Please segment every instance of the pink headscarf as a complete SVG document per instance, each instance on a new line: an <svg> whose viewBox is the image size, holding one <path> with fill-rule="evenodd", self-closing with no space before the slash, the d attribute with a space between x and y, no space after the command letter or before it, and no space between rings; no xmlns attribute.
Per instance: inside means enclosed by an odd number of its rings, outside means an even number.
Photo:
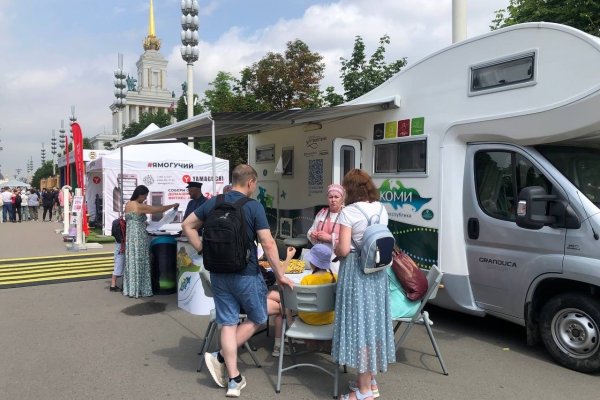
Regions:
<svg viewBox="0 0 600 400"><path fill-rule="evenodd" d="M327 194L332 193L332 192L337 193L343 198L345 198L345 191L342 185L336 184L332 184L328 186Z"/></svg>

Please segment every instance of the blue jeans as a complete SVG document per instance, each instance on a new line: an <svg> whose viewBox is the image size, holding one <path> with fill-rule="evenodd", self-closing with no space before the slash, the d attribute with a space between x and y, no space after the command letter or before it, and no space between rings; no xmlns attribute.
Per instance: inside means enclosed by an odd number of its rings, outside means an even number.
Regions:
<svg viewBox="0 0 600 400"><path fill-rule="evenodd" d="M12 208L13 208L11 203L4 203L3 205L2 212L3 220L4 222L8 222L14 220L13 212Z"/></svg>
<svg viewBox="0 0 600 400"><path fill-rule="evenodd" d="M249 320L257 324L262 324L266 322L268 317L267 312L267 287L261 274L251 275L241 275L234 273L211 273L211 286L212 286L216 312L216 323L227 326L233 326L239 324L239 318L240 310L243 309Z"/></svg>

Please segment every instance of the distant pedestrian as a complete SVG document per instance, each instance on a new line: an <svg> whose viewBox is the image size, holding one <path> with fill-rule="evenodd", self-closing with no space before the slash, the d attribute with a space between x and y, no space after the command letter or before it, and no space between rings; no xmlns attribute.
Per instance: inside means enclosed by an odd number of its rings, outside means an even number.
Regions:
<svg viewBox="0 0 600 400"><path fill-rule="evenodd" d="M23 217L24 221L28 221L32 219L31 218L29 211L29 207L28 200L29 196L26 189L24 189L21 194L22 204L21 206L22 208Z"/></svg>
<svg viewBox="0 0 600 400"><path fill-rule="evenodd" d="M22 201L21 194L20 190L16 189L14 190L15 210L14 208L15 217L15 223L17 220L17 215L18 217L18 223L22 222Z"/></svg>
<svg viewBox="0 0 600 400"><path fill-rule="evenodd" d="M8 187L5 187L0 196L2 197L3 204L2 209L2 216L3 222L7 222L11 221L12 209L12 198L13 194Z"/></svg>
<svg viewBox="0 0 600 400"><path fill-rule="evenodd" d="M52 211L54 203L54 194L52 190L51 189L43 188L42 191L42 199L43 213L43 217L42 221L44 222L46 219L46 215L48 215L48 221L51 222L52 218Z"/></svg>
<svg viewBox="0 0 600 400"><path fill-rule="evenodd" d="M36 222L38 219L39 195L34 188L32 188L29 195L28 196L28 204L31 217Z"/></svg>

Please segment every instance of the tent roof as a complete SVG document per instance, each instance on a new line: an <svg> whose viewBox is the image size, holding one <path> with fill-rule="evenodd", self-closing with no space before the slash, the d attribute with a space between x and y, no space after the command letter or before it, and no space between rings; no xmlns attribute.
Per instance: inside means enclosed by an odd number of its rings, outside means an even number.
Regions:
<svg viewBox="0 0 600 400"><path fill-rule="evenodd" d="M212 162L212 156L202 152L182 143L170 143L160 146L156 146L149 144L142 144L134 146L130 146L123 149L123 156L126 161L147 161L151 160L155 161L168 160L184 160L193 161L198 163L207 162ZM120 160L121 155L121 151L118 149L102 157L103 158L113 160ZM217 158L217 160L222 160Z"/></svg>
<svg viewBox="0 0 600 400"><path fill-rule="evenodd" d="M123 148L123 162L129 168L141 169L134 166L140 163L166 161L179 161L192 162L195 164L212 164L212 156L194 149L186 144L173 142L158 146L150 144L142 144ZM114 168L120 164L121 154L121 150L117 149L88 164L87 171L89 172L100 169L107 168ZM217 167L224 163L228 164L228 160L216 158Z"/></svg>
<svg viewBox="0 0 600 400"><path fill-rule="evenodd" d="M24 187L29 188L30 186L30 184L20 181L16 180L12 179L14 180L9 180L0 184L1 187L7 187L7 186L12 188L19 187Z"/></svg>
<svg viewBox="0 0 600 400"><path fill-rule="evenodd" d="M268 131L306 124L316 123L347 118L361 114L371 112L382 111L399 107L400 103L399 95L384 99L362 103L315 109L295 109L279 111L249 112L204 113L157 130L118 142L115 147L120 147L143 143L148 143L192 137L206 138L211 137L213 120L215 124L215 136L220 137L240 135Z"/></svg>

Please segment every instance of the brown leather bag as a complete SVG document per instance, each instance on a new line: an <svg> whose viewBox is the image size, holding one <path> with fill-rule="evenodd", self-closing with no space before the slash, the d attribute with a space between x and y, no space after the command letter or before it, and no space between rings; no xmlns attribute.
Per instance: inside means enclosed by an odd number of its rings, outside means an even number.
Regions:
<svg viewBox="0 0 600 400"><path fill-rule="evenodd" d="M428 283L426 277L410 256L398 249L395 249L393 255L392 270L403 288L408 299L415 301L422 299L428 290Z"/></svg>

